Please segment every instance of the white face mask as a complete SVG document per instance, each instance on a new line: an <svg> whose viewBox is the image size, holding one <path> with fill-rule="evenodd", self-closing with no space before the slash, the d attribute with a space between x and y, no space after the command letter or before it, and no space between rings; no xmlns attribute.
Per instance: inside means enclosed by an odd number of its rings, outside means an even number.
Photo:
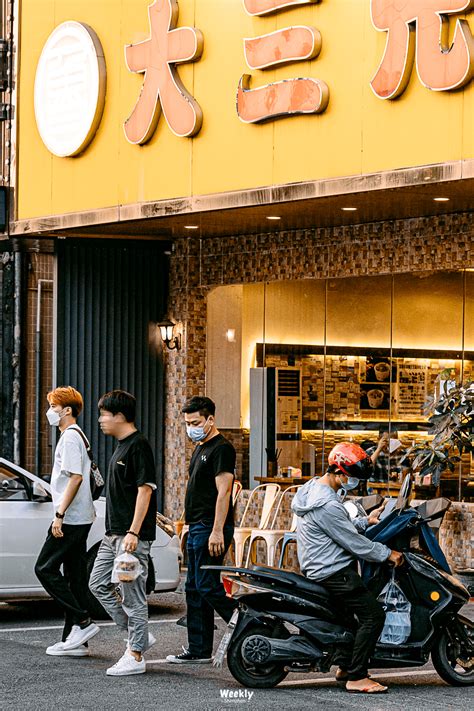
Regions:
<svg viewBox="0 0 474 711"><path fill-rule="evenodd" d="M355 489L359 486L360 481L358 478L349 476L346 483L342 483L342 487L347 493L347 491L351 491Z"/></svg>
<svg viewBox="0 0 474 711"><path fill-rule="evenodd" d="M59 425L62 415L54 410L51 406L46 413L46 416L50 425L53 426L59 426Z"/></svg>

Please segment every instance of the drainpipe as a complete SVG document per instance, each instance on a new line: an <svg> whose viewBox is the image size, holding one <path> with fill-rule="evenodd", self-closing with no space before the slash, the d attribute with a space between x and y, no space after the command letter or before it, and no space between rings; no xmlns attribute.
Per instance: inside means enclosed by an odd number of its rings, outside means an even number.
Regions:
<svg viewBox="0 0 474 711"><path fill-rule="evenodd" d="M22 323L21 319L22 315L22 288L23 254L19 251L15 251L14 256L14 325L12 365L13 375L13 458L15 464L21 465L21 369Z"/></svg>
<svg viewBox="0 0 474 711"><path fill-rule="evenodd" d="M36 399L35 416L35 472L37 476L41 476L40 468L41 468L41 373L41 311L42 289L43 284L53 284L53 280L49 279L39 279L37 283L38 287L37 295L36 316L35 349L35 395Z"/></svg>

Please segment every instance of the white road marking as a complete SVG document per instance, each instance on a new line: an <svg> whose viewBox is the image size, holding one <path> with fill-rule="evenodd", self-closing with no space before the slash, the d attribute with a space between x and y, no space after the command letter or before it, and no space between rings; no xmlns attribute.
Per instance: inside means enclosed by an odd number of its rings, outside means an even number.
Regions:
<svg viewBox="0 0 474 711"><path fill-rule="evenodd" d="M62 629L64 625L52 625L50 626L43 626L21 627L2 629L0 626L0 635L6 633L18 632L39 631ZM175 619L155 620L149 620L148 625L157 625L171 623L177 623L180 618L173 618ZM102 622L100 623L95 623L100 627L116 626L114 622ZM213 620L221 620L217 615Z"/></svg>
<svg viewBox="0 0 474 711"><path fill-rule="evenodd" d="M437 675L436 671L431 669L425 670L417 670L371 674L371 679L382 679L420 676ZM277 686L298 686L303 685L305 686L317 684L323 684L336 681L336 677L327 677L321 679L297 680L283 681Z"/></svg>
<svg viewBox="0 0 474 711"><path fill-rule="evenodd" d="M37 626L17 628L13 628L3 629L0 626L0 634L17 632L40 631L60 629L63 629L63 625L54 625L50 626ZM156 625L170 623L176 623L179 618L174 619L158 620L150 620L148 624L150 625L154 624ZM115 622L104 622L100 623L96 623L100 627L104 627L115 626Z"/></svg>

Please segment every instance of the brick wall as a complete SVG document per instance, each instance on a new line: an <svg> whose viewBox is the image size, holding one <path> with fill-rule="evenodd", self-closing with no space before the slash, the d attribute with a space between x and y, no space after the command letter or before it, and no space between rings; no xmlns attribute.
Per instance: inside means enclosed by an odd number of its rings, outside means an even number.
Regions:
<svg viewBox="0 0 474 711"><path fill-rule="evenodd" d="M167 394L165 440L165 512L173 518L179 516L183 505L186 476L186 465L191 449L187 441L179 412L181 403L189 396L205 390L206 334L206 296L212 288L220 285L280 280L311 279L459 269L474 267L474 222L471 212L448 215L371 223L361 225L238 236L207 238L184 237L176 240L171 258L169 308L171 319L182 324L184 338L182 351L167 354L166 386ZM244 468L247 445L246 437L232 431L232 438L237 447L239 460Z"/></svg>

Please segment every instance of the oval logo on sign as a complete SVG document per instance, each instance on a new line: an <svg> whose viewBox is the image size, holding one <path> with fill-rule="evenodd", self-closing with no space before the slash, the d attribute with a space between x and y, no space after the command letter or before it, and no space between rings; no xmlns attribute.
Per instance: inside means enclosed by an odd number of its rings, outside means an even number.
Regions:
<svg viewBox="0 0 474 711"><path fill-rule="evenodd" d="M44 45L37 67L34 92L34 103L36 122L41 138L50 152L59 157L75 156L82 152L92 140L101 120L105 101L106 85L106 68L103 50L99 39L93 29L83 23L68 21L55 28Z"/></svg>

